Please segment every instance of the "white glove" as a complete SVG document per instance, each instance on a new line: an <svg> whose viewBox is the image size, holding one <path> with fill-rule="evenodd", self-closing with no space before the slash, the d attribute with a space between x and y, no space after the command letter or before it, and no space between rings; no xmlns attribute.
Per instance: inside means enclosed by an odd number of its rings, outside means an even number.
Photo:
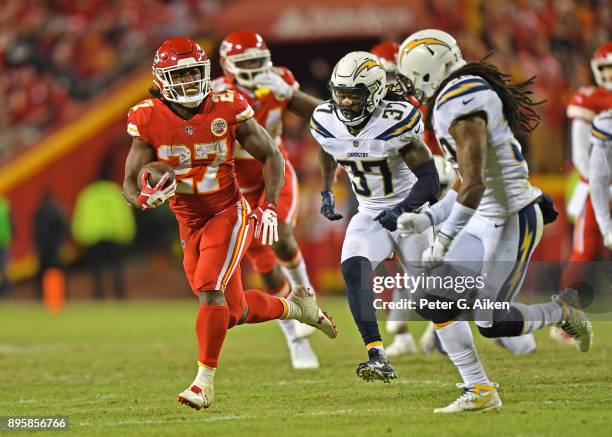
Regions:
<svg viewBox="0 0 612 437"><path fill-rule="evenodd" d="M177 185L176 179L175 178L168 187L162 188L170 177L170 173L165 173L163 177L159 181L155 187L151 187L148 181L149 171L144 171L141 182L141 191L137 199L137 203L141 210L144 210L157 207L165 202L169 198L174 196L176 191Z"/></svg>
<svg viewBox="0 0 612 437"><path fill-rule="evenodd" d="M295 89L290 85L278 74L272 71L266 71L255 76L254 81L258 88L268 88L279 99L286 100L290 100L293 96Z"/></svg>
<svg viewBox="0 0 612 437"><path fill-rule="evenodd" d="M252 212L251 217L256 222L255 226L254 235L255 238L261 238L261 243L264 245L272 245L279 240L278 233L278 229L277 214L274 205L267 203L262 207L258 207Z"/></svg>
<svg viewBox="0 0 612 437"><path fill-rule="evenodd" d="M430 269L434 268L442 264L450 246L454 240L442 234L438 233L435 238L434 243L431 247L427 248L422 254L422 259L423 267Z"/></svg>
<svg viewBox="0 0 612 437"><path fill-rule="evenodd" d="M406 238L412 235L421 233L427 229L432 226L430 218L427 214L407 213L402 213L397 220L397 227L402 237Z"/></svg>
<svg viewBox="0 0 612 437"><path fill-rule="evenodd" d="M609 229L604 233L603 238L604 246L607 248L612 250L612 229Z"/></svg>

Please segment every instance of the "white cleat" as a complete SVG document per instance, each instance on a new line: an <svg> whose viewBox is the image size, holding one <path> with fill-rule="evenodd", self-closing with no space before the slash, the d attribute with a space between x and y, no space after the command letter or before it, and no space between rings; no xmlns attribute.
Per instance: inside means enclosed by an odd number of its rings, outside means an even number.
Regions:
<svg viewBox="0 0 612 437"><path fill-rule="evenodd" d="M302 286L296 286L287 298L287 301L293 303L299 310L299 314L294 314L294 318L300 322L310 325L320 330L331 338L337 338L337 329L333 322L332 318L320 309L316 302L314 292Z"/></svg>
<svg viewBox="0 0 612 437"><path fill-rule="evenodd" d="M557 326L571 336L575 341L578 348L581 352L587 352L590 348L593 336L592 327L585 314L580 308L580 304L578 295L576 291L568 288L558 295L558 301L562 308L562 315L563 319Z"/></svg>
<svg viewBox="0 0 612 437"><path fill-rule="evenodd" d="M309 344L308 340L299 338L288 343L293 369L314 369L319 368L319 360Z"/></svg>
<svg viewBox="0 0 612 437"><path fill-rule="evenodd" d="M214 398L214 387L205 387L203 389L193 384L191 387L185 390L178 395L178 401L182 404L186 405L197 410L210 407L213 402Z"/></svg>
<svg viewBox="0 0 612 437"><path fill-rule="evenodd" d="M295 327L295 331L298 338L305 339L313 334L316 330L316 328L307 324L298 322Z"/></svg>
<svg viewBox="0 0 612 437"><path fill-rule="evenodd" d="M417 348L412 334L408 332L395 335L394 339L390 346L385 348L386 355L389 357L396 357L401 355L412 354L417 353Z"/></svg>
<svg viewBox="0 0 612 437"><path fill-rule="evenodd" d="M446 407L434 409L433 413L455 413L471 411L488 411L498 409L502 407L502 402L497 392L498 385L495 383L490 383L493 385L479 384L475 384L471 386L466 386L463 384L457 384L457 387L464 390L463 394Z"/></svg>

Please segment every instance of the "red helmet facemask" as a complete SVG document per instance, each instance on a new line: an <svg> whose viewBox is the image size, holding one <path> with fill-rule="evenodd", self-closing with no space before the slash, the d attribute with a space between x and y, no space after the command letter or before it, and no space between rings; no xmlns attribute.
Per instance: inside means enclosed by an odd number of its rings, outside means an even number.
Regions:
<svg viewBox="0 0 612 437"><path fill-rule="evenodd" d="M241 86L252 89L256 87L254 78L257 74L268 71L272 67L271 56L264 40L259 34L249 31L236 31L228 35L222 42L220 46L220 53L221 65L225 73L233 77Z"/></svg>
<svg viewBox="0 0 612 437"><path fill-rule="evenodd" d="M159 88L165 100L189 107L197 107L209 93L210 73L210 61L201 47L196 42L184 37L174 37L164 41L156 53L152 68L155 83Z"/></svg>
<svg viewBox="0 0 612 437"><path fill-rule="evenodd" d="M591 67L596 83L600 86L612 92L612 80L606 80L603 73L602 69L607 66L612 67L612 41L608 41L600 46L596 51L591 61Z"/></svg>

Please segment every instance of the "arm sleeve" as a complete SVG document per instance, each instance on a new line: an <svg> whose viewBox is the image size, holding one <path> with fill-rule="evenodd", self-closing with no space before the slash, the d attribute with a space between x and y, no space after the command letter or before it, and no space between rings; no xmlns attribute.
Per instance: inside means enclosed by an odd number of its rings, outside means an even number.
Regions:
<svg viewBox="0 0 612 437"><path fill-rule="evenodd" d="M401 202L399 206L403 212L411 212L422 206L424 204L434 198L440 189L439 177L436 169L434 159L427 160L412 170L417 179L406 199Z"/></svg>
<svg viewBox="0 0 612 437"><path fill-rule="evenodd" d="M233 123L230 120L230 124L238 124L251 118L254 116L254 112L252 108L248 102L239 92L234 92L235 99L233 103L233 107L235 116Z"/></svg>
<svg viewBox="0 0 612 437"><path fill-rule="evenodd" d="M590 162L590 168L591 172L589 180L589 188L597 222L602 233L609 229L612 223L610 215L609 198L609 183L611 174L610 167L610 163L607 158L607 150L603 147L595 145L592 152Z"/></svg>
<svg viewBox="0 0 612 437"><path fill-rule="evenodd" d="M574 118L571 127L571 138L572 160L574 165L584 179L589 179L589 156L591 148L590 139L590 132L591 128L590 123L580 118Z"/></svg>

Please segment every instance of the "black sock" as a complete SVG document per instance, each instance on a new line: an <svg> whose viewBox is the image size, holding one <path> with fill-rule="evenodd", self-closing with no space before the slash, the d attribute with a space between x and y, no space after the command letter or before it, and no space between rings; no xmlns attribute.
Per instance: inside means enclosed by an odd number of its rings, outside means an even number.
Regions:
<svg viewBox="0 0 612 437"><path fill-rule="evenodd" d="M347 297L354 320L361 334L363 340L366 345L378 341L382 341L376 318L376 313L373 305L374 295L371 284L373 270L370 261L364 257L351 257L343 262L341 266L346 288Z"/></svg>

